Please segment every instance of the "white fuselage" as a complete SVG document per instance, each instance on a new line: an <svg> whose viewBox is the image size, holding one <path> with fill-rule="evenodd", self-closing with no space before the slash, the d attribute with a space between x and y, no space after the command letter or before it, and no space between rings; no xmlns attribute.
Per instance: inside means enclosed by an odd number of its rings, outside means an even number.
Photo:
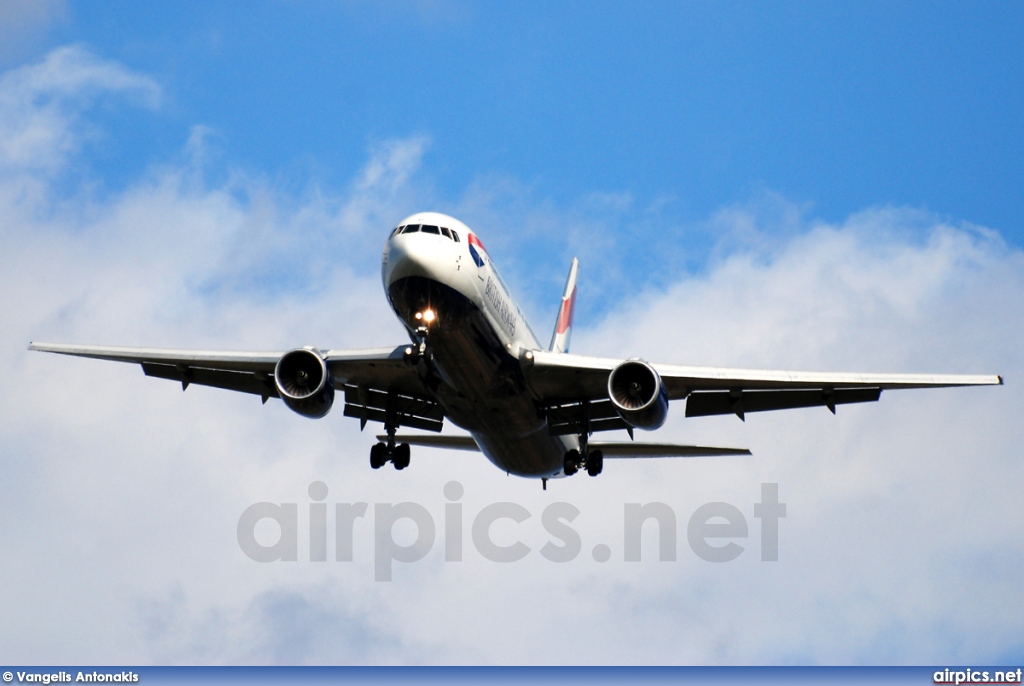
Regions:
<svg viewBox="0 0 1024 686"><path fill-rule="evenodd" d="M470 432L484 454L501 469L522 476L547 478L562 477L565 451L579 447L575 436L550 436L545 419L524 380L519 360L525 352L542 348L477 237L460 221L439 213L417 213L400 222L386 242L382 258L382 281L392 308L416 341L425 328L429 355L420 365L424 382L452 422ZM442 227L448 232L397 232L399 226Z"/></svg>

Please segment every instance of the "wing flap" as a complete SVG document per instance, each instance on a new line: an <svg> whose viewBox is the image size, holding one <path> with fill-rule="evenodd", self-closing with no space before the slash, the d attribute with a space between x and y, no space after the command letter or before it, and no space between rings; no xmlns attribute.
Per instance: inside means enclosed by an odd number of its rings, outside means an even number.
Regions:
<svg viewBox="0 0 1024 686"><path fill-rule="evenodd" d="M367 421L378 421L386 424L389 413L393 413L395 426L405 426L439 433L443 425L444 414L442 408L435 402L423 396L410 396L393 391L383 392L368 387L347 384L343 387L345 392L344 416L360 419L363 427Z"/></svg>
<svg viewBox="0 0 1024 686"><path fill-rule="evenodd" d="M748 391L740 392L718 391L693 392L686 400L686 417L736 414L742 418L745 413L821 406L827 406L834 414L836 405L878 401L882 390L878 388L856 388L851 389Z"/></svg>
<svg viewBox="0 0 1024 686"><path fill-rule="evenodd" d="M272 397L277 398L279 394L274 384L266 374L262 372L250 373L209 369L199 367L193 368L144 362L140 365L147 376L178 381L182 383L184 390L188 385L193 384L258 395L265 400Z"/></svg>
<svg viewBox="0 0 1024 686"><path fill-rule="evenodd" d="M586 429L588 433L631 428L620 416L609 399L595 402L571 403L552 405L546 409L549 432L552 435L578 435Z"/></svg>
<svg viewBox="0 0 1024 686"><path fill-rule="evenodd" d="M386 423L387 413L381 410L355 407L350 405L344 405L343 416L360 419L362 426L368 421ZM404 414L399 420L399 426L414 428L427 431L438 432L442 430L443 423Z"/></svg>

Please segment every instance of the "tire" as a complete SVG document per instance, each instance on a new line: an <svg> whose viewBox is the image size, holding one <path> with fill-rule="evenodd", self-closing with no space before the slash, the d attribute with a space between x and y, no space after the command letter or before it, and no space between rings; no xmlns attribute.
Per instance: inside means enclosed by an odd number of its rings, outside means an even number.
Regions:
<svg viewBox="0 0 1024 686"><path fill-rule="evenodd" d="M588 474L592 477L598 476L603 470L603 454L600 450L591 451L587 461L587 468Z"/></svg>
<svg viewBox="0 0 1024 686"><path fill-rule="evenodd" d="M370 456L370 464L371 468L376 470L383 466L386 460L386 446L382 443L379 442L371 447Z"/></svg>
<svg viewBox="0 0 1024 686"><path fill-rule="evenodd" d="M574 475L578 470L578 463L580 454L579 451L574 449L566 452L564 460L564 471L567 476Z"/></svg>
<svg viewBox="0 0 1024 686"><path fill-rule="evenodd" d="M402 470L409 466L411 457L411 450L409 444L403 443L395 448L393 462L396 470Z"/></svg>

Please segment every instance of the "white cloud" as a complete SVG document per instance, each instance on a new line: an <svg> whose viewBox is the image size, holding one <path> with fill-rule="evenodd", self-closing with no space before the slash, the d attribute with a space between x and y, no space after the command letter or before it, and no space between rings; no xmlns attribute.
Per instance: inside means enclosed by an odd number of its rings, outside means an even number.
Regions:
<svg viewBox="0 0 1024 686"><path fill-rule="evenodd" d="M521 274L530 275L530 260L485 222L500 217L511 233L517 215L500 212L521 182L481 183L456 202L441 200L418 169L427 141L416 137L378 145L348 187L290 196L263 179L236 173L222 188L202 184L185 167L164 166L104 202L55 193L49 165L9 164L0 180L2 328L0 342L7 391L0 399L0 551L1 644L9 661L28 663L571 663L980 662L1018 654L1024 591L1018 579L1023 539L1020 392L1024 257L989 231L898 208L867 210L836 226L805 220L802 212L733 207L708 221L724 235L742 233L706 270L633 293L602 321L578 321L573 348L580 353L645 356L658 361L850 370L1004 373L1005 388L885 393L879 404L747 416L685 421L678 406L656 439L751 446L754 458L610 462L599 480L581 476L548 485L507 477L476 455L419 450L409 470L372 472L366 463L371 438L337 411L321 422L302 419L277 403L149 379L131 366L27 353L28 340L268 349L307 344L350 347L397 343L403 333L388 311L375 268L381 242L394 221L422 206L471 207L485 242L506 242ZM116 92L159 93L147 78L78 51L0 77L0 93L60 93L62 101L42 150L59 166L81 145L81 100ZM396 565L393 583L373 582L373 503L421 502L434 516L440 537L424 561ZM372 512L357 528L354 563L306 563L307 486L316 479L329 484L328 503L366 501ZM234 539L238 516L258 500L300 504L300 562L259 564L244 557ZM686 522L699 504L724 500L741 509L751 528L743 556L721 566L703 562L686 545ZM625 502L669 503L678 518L678 561L656 562L654 532L645 530L643 563L622 562L622 512ZM535 550L524 562L506 565L486 561L471 548L470 523L484 505L502 500L518 502L534 515L520 526L499 523L494 534L509 543L516 535ZM582 554L569 564L548 563L535 552L549 539L539 521L544 507L560 499L578 506ZM789 513L781 523L779 563L759 562L760 530L752 512L763 482L777 482ZM465 485L465 562L443 563L444 483L454 479ZM566 210L544 199L526 218L545 228L585 224L587 199ZM17 110L23 122L44 118L52 101L28 98ZM613 225L588 225L595 242L632 220L626 205ZM21 126L0 127L0 146L20 147ZM553 231L528 243L556 252L564 234ZM610 545L613 560L599 565L590 555L596 542ZM620 274L631 265L609 258Z"/></svg>
<svg viewBox="0 0 1024 686"><path fill-rule="evenodd" d="M0 174L24 169L52 173L59 170L81 143L83 131L78 127L80 111L98 96L118 93L133 97L142 104L152 107L158 105L161 89L152 79L132 71L117 63L98 58L81 46L69 46L52 51L42 62L8 71L0 79Z"/></svg>

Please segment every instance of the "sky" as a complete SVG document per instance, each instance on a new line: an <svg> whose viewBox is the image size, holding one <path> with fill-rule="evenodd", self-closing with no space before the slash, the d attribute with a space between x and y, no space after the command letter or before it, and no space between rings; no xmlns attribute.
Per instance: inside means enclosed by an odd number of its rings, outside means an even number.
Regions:
<svg viewBox="0 0 1024 686"><path fill-rule="evenodd" d="M1024 136L1024 11L1018 3L515 3L78 3L14 1L0 5L0 349L7 380L0 401L0 655L15 664L1020 664L1023 660L1024 555L1022 340ZM312 422L276 403L146 378L136 367L29 353L29 340L220 349L393 346L406 340L380 289L379 252L393 224L420 209L449 212L477 231L542 339L552 325L570 259L582 262L573 352L678 363L816 370L1003 374L1005 387L884 393L880 403L862 406L686 420L679 406L652 440L750 447L754 457L606 462L605 474L540 484L502 474L478 455L419 449L406 471L368 469L371 434L337 412ZM436 524L436 541L417 562L394 562L392 581L375 581L378 511L403 502L422 505ZM245 556L236 539L239 517L258 502L297 504L298 561L258 563ZM307 538L314 482L327 486L327 504L365 502L369 513L355 525L352 562L333 561L334 517L329 519L329 562L311 562ZM688 520L706 503L729 503L750 527L735 561L708 563L688 545ZM640 562L625 561L624 514L631 503L665 503L677 519L675 560L659 560L657 531L646 524ZM473 520L489 505L506 502L526 508L528 520L494 524L493 539L531 548L518 563L492 562L470 544ZM567 563L545 559L543 513L554 502L575 506L582 552ZM778 561L764 561L756 508L764 484L776 484L787 511L779 526ZM463 561L445 561L447 483L462 484ZM412 545L419 531L406 520L391 531L399 546ZM611 549L606 563L591 554L597 544Z"/></svg>

